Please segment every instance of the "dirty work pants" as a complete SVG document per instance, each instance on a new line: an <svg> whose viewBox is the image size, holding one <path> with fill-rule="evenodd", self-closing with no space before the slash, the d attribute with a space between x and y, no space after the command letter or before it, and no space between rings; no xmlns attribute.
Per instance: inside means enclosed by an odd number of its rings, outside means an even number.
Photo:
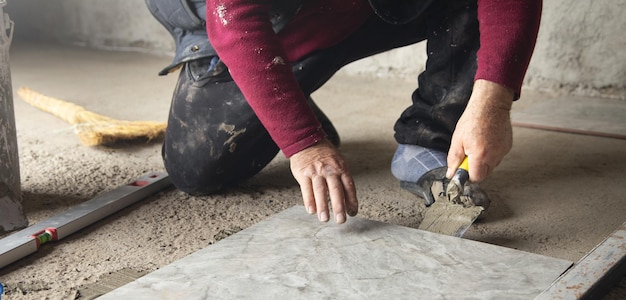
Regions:
<svg viewBox="0 0 626 300"><path fill-rule="evenodd" d="M412 95L412 104L401 114L394 127L397 142L403 144L415 144L445 151L449 148L452 132L469 99L476 70L476 52L480 45L475 1L437 1L410 23L399 25L389 24L374 16L348 38L334 47L313 53L293 65L293 70L305 94L309 95L324 84L335 72L350 62L395 48L427 40L427 56L426 69L418 76L418 87ZM163 148L164 163L174 185L182 191L195 195L209 194L238 183L256 174L274 158L279 150L226 71L216 76L208 73L210 59L201 59L184 63L173 96ZM325 124L326 131L332 131L332 125ZM319 120L324 124L327 120Z"/></svg>

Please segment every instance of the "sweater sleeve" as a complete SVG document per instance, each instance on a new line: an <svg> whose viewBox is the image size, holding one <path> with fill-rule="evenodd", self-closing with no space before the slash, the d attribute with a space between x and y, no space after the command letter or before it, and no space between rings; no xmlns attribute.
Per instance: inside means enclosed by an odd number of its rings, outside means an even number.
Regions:
<svg viewBox="0 0 626 300"><path fill-rule="evenodd" d="M539 28L542 6L542 0L478 0L478 16L480 32L480 48L477 55L478 66L475 79L485 79L509 87L515 91L517 100L521 92L521 88L535 45Z"/></svg>
<svg viewBox="0 0 626 300"><path fill-rule="evenodd" d="M325 135L297 82L280 42L273 30L269 19L270 1L216 0L207 0L207 30L208 36L217 53L228 67L231 74L246 99L274 140L287 157L322 140Z"/></svg>

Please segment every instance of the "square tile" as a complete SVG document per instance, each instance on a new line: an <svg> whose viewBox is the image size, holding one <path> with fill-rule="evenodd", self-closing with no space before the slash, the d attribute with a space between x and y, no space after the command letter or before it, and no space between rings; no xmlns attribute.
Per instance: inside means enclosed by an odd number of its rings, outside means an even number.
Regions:
<svg viewBox="0 0 626 300"><path fill-rule="evenodd" d="M346 224L321 223L314 217L305 213L304 207L297 206L286 210L214 244L134 281L103 296L98 299L382 299L447 299L451 298L476 299L531 299L539 294L570 266L571 262L493 245L359 218L350 218Z"/></svg>

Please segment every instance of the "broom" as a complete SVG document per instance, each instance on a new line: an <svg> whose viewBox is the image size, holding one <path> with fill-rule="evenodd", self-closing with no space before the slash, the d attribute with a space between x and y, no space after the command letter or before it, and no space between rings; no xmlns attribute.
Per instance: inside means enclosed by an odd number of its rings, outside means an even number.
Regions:
<svg viewBox="0 0 626 300"><path fill-rule="evenodd" d="M81 143L88 146L109 145L121 142L144 141L149 141L163 137L166 126L166 123L162 123L149 121L128 121L115 119L91 112L80 106L66 101L43 95L25 87L22 87L16 92L24 101L35 107L52 114L73 125Z"/></svg>

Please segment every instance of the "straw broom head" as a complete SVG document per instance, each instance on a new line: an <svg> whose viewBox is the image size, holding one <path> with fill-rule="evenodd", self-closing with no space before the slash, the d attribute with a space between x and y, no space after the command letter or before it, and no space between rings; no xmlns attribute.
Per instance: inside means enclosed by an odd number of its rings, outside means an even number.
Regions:
<svg viewBox="0 0 626 300"><path fill-rule="evenodd" d="M52 114L73 125L76 133L82 144L89 146L104 145L108 145L121 142L138 141L140 140L149 141L162 138L166 127L165 123L146 121L129 121L119 120L108 117L89 111L78 105L55 98L43 95L25 87L22 87L16 92L24 101L35 107Z"/></svg>

